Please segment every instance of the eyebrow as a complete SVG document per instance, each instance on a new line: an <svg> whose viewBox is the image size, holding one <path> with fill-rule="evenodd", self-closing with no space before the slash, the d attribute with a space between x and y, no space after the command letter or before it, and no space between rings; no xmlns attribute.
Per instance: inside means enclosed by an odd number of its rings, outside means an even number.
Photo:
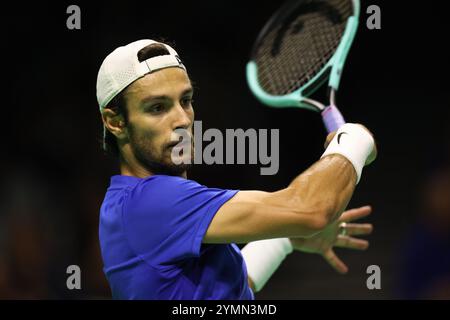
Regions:
<svg viewBox="0 0 450 320"><path fill-rule="evenodd" d="M170 99L170 97L166 95L150 95L141 100L141 105L144 104L149 101L154 100L165 100ZM181 96L184 96L188 94L193 94L194 90L193 87L189 87L182 92Z"/></svg>

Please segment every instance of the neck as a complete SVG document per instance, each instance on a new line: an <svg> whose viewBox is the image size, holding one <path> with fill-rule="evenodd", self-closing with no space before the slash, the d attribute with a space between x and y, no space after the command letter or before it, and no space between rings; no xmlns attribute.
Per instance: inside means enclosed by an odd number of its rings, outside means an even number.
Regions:
<svg viewBox="0 0 450 320"><path fill-rule="evenodd" d="M156 174L142 165L134 156L126 157L121 151L120 156L120 171L121 175L138 177L139 178L145 178ZM178 176L187 179L187 171L185 171Z"/></svg>
<svg viewBox="0 0 450 320"><path fill-rule="evenodd" d="M137 166L130 166L125 160L124 162L122 158L120 160L120 171L121 175L138 177L141 178L145 178L154 175L154 173L141 167L141 166L135 167Z"/></svg>

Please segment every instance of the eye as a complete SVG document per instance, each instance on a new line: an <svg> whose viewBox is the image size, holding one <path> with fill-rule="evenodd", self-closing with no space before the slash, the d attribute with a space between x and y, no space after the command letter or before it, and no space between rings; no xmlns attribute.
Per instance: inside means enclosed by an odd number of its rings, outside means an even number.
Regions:
<svg viewBox="0 0 450 320"><path fill-rule="evenodd" d="M158 113L164 110L164 108L163 104L159 103L153 105L148 108L148 111L152 113Z"/></svg>
<svg viewBox="0 0 450 320"><path fill-rule="evenodd" d="M184 107L190 107L193 102L193 101L192 97L184 97L181 101L181 105Z"/></svg>

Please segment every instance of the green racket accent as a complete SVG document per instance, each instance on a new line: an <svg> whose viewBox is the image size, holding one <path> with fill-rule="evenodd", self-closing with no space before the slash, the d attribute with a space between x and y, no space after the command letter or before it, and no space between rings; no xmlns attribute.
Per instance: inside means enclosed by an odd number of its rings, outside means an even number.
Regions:
<svg viewBox="0 0 450 320"><path fill-rule="evenodd" d="M263 90L259 84L258 80L257 71L257 65L253 60L247 63L246 69L247 77L247 81L251 90L256 97L263 103L270 106L275 107L281 108L288 107L298 107L307 109L317 111L317 109L307 104L302 103L303 97L302 93L305 87L300 88L293 92L286 95L281 96L268 94ZM311 84L321 78L321 74L324 74L328 68L323 68L319 74L311 80Z"/></svg>
<svg viewBox="0 0 450 320"><path fill-rule="evenodd" d="M313 93L329 78L328 82L328 86L336 90L338 89L344 65L357 31L360 11L360 0L353 0L353 4L354 8L353 15L348 18L345 29L339 44L334 54L318 73L304 85L298 89L285 95L275 95L267 93L260 85L258 79L258 68L255 61L248 61L246 68L247 82L254 95L263 103L270 106L279 108L290 107L297 107L316 111L320 110L302 101Z"/></svg>

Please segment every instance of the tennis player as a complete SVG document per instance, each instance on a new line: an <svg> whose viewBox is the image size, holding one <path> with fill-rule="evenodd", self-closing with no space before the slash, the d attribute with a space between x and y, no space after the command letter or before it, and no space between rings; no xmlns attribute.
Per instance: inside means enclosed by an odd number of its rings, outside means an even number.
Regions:
<svg viewBox="0 0 450 320"><path fill-rule="evenodd" d="M320 159L296 178L285 188L276 192L228 190L207 187L187 178L188 161L174 161L173 150L179 147L179 137L173 133L180 128L192 135L194 112L192 104L193 88L186 69L176 51L169 45L151 40L140 40L118 48L107 56L100 67L97 80L97 97L105 131L104 149L117 155L120 162L120 174L112 177L101 208L99 234L105 273L111 288L114 299L254 299L254 293L261 289L288 254L295 250L321 254L338 272L347 273L347 267L333 252L334 246L356 249L367 249L368 242L351 236L371 233L372 225L349 223L370 213L371 207L365 207L344 211L360 178L363 167L375 159L376 149L373 137L365 127L355 124L346 124L327 137L326 150ZM235 243L248 243L241 251ZM187 157L194 153L180 153L179 157Z"/></svg>

